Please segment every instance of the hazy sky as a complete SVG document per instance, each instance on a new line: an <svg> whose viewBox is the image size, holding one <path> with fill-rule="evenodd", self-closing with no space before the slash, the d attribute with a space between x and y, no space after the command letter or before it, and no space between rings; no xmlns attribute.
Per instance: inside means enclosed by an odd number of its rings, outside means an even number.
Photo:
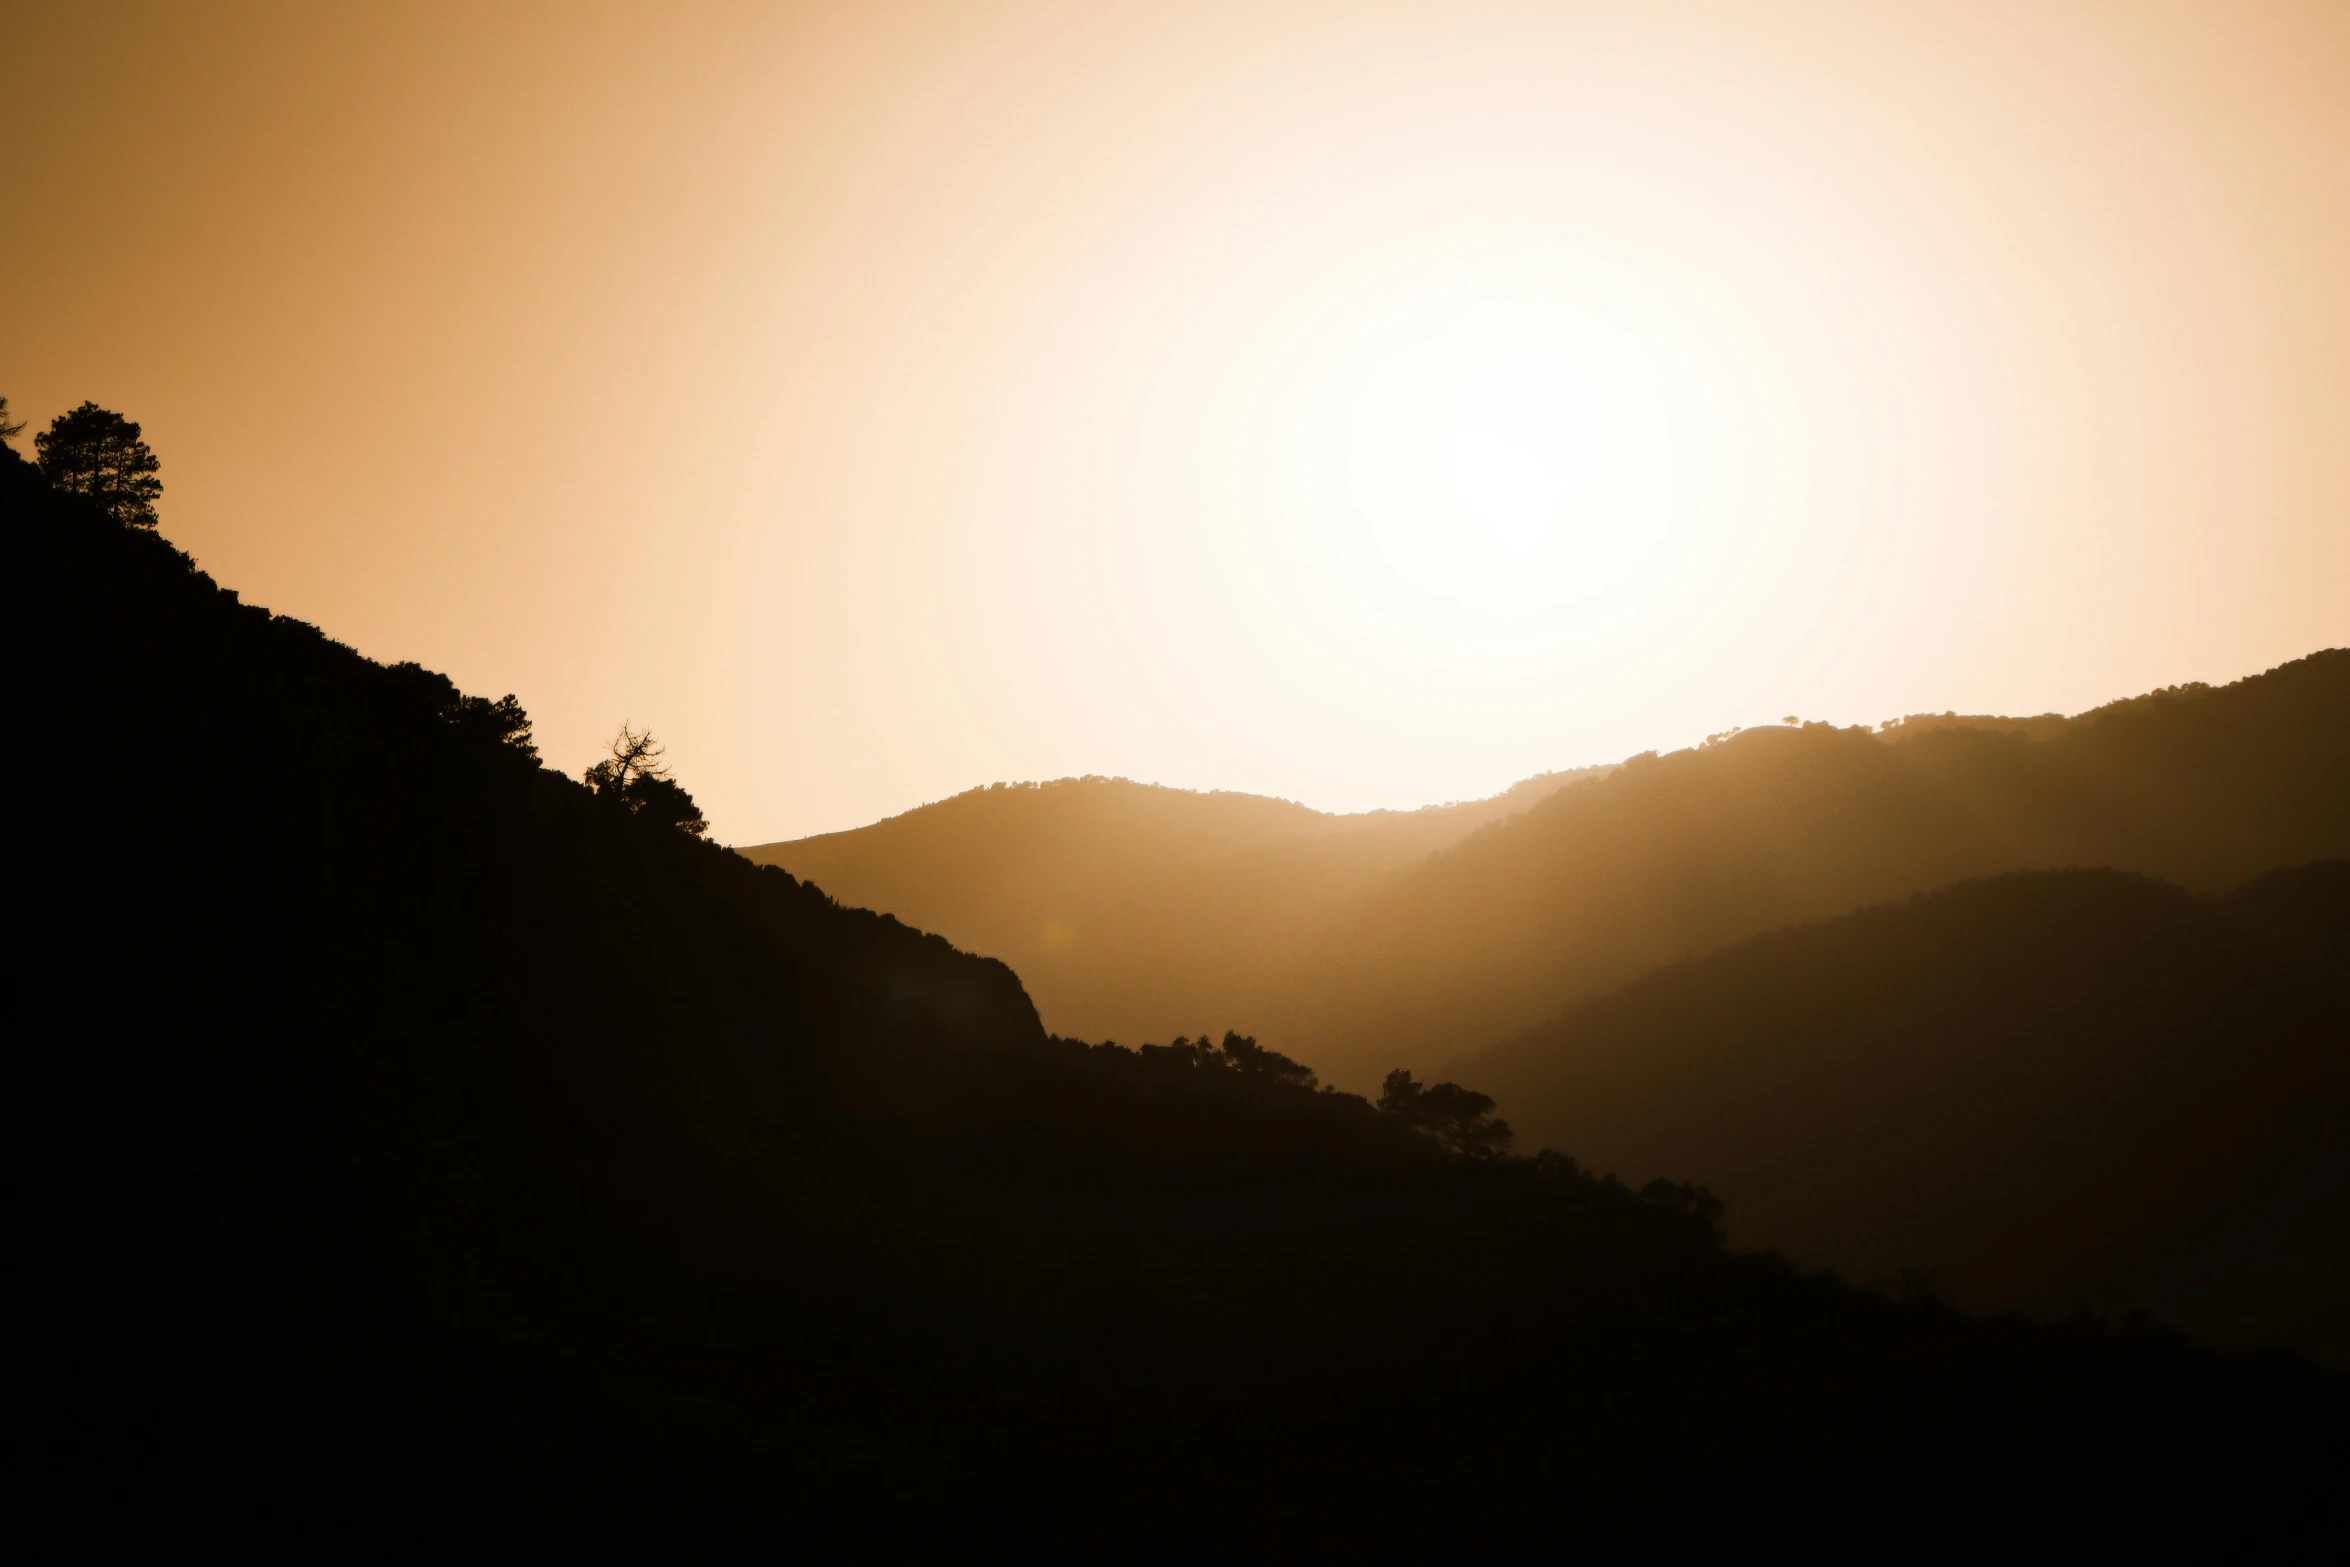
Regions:
<svg viewBox="0 0 2350 1567"><path fill-rule="evenodd" d="M386 659L413 657L531 709L548 759L576 774L622 718L653 727L728 842L852 826L985 781L1092 773L1279 794L1332 808L1422 804L1790 713L1854 723L1914 710L2068 711L2172 681L2234 679L2350 635L2350 4L2229 4L1167 5L114 8L0 3L0 394L39 423L86 396L140 419L165 465L164 531L230 586Z"/></svg>

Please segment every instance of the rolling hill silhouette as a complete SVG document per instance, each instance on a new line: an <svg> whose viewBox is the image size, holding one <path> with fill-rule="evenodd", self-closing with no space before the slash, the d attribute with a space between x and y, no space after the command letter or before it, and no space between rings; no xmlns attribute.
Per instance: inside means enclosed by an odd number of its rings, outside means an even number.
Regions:
<svg viewBox="0 0 2350 1567"><path fill-rule="evenodd" d="M1389 874L1607 768L1530 778L1492 799L1413 811L1330 815L1287 801L1230 792L1199 793L1100 777L976 789L860 829L744 848L745 856L817 884L846 903L880 910L1016 965L1055 1027L1074 1035L1135 1039L1187 1032L1207 1020L1267 1017L1279 1012L1308 946Z"/></svg>
<svg viewBox="0 0 2350 1567"><path fill-rule="evenodd" d="M1441 1062L1445 1040L1470 1048L1514 1035L1570 1002L1620 985L1655 966L1798 921L1815 920L1966 879L2019 870L2092 865L2141 872L2201 891L2222 891L2272 868L2350 854L2350 650L2329 650L2221 688L2184 687L2117 702L2070 720L1910 721L1881 734L1820 724L1753 730L1689 751L1635 758L1611 776L1560 794L1391 880L1312 954L1299 991L1305 1015L1294 1028L1265 1026L1272 1039L1345 1082L1385 1060Z"/></svg>
<svg viewBox="0 0 2350 1567"><path fill-rule="evenodd" d="M1531 1138L1569 1148L1636 1181L1667 1171L1702 1182L1727 1201L1732 1239L1864 1279L1910 1278L1971 1308L2150 1310L2205 1337L2236 1344L2284 1343L2350 1363L2350 861L2333 861L2267 875L2220 899L2119 872L2016 873L1764 937L1656 972L1464 1065Z"/></svg>
<svg viewBox="0 0 2350 1567"><path fill-rule="evenodd" d="M2192 685L2117 702L2072 719L1917 715L1876 732L1817 724L1749 730L1690 750L1535 781L1480 805L1363 821L1245 796L1188 796L1099 779L976 792L863 829L745 851L809 877L846 902L882 909L1020 965L1052 1026L1132 1036L1232 1018L1344 1086L1367 1089L1396 1064L1426 1069L1521 1032L1576 1000L1604 992L1658 966L1798 921L1822 919L1958 881L2016 870L2105 865L2217 892L2274 867L2350 854L2350 650L2329 650L2219 689Z"/></svg>
<svg viewBox="0 0 2350 1567"><path fill-rule="evenodd" d="M0 451L0 524L30 728L41 748L19 764L23 885L33 892L11 1069L21 1199L14 1254L32 1321L12 1337L25 1490L69 1555L689 1560L933 1534L944 1540L1209 1541L1296 1550L1457 1546L1464 1530L1563 1530L1592 1551L1878 1547L1891 1533L2315 1551L2340 1541L2350 1390L2304 1361L2227 1357L2152 1331L1982 1321L1725 1252L1705 1194L1667 1182L1636 1193L1560 1159L1474 1158L1242 1041L1124 1050L1049 1035L1011 971L645 818L535 764L525 716L413 665L379 666L300 622L241 604L160 539L118 527Z"/></svg>

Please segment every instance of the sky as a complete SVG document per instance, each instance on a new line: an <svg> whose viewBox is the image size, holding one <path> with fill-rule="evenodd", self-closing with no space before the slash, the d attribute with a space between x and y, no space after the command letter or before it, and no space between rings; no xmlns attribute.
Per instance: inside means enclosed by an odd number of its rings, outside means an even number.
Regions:
<svg viewBox="0 0 2350 1567"><path fill-rule="evenodd" d="M2068 712L2171 683L2237 679L2350 636L2350 5L2312 4L1409 4L40 6L0 0L0 395L37 425L87 397L139 420L164 465L163 531L224 583L384 660L412 658L530 709L546 760L576 775L623 720L655 730L724 842L750 843L852 827L985 782L1090 774L1281 795L1334 811L1424 805L1788 715L1867 723L1914 711Z"/></svg>

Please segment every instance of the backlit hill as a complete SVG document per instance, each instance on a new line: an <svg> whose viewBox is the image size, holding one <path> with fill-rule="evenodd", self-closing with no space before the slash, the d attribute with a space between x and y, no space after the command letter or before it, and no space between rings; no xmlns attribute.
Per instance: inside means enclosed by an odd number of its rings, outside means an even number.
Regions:
<svg viewBox="0 0 2350 1567"><path fill-rule="evenodd" d="M1052 1026L1074 1034L1132 1040L1194 1032L1204 1025L1274 1016L1315 938L1350 913L1384 877L1607 768L1529 778L1493 799L1413 811L1332 815L1287 801L1231 792L1199 793L1100 777L977 789L856 830L742 849L753 861L781 866L851 905L881 910L1017 966Z"/></svg>
<svg viewBox="0 0 2350 1567"><path fill-rule="evenodd" d="M412 665L381 667L302 623L241 604L160 539L118 527L0 451L0 537L19 678L18 925L10 1050L17 1534L94 1560L744 1560L854 1539L849 1554L994 1542L1067 1555L1183 1544L1241 1554L1427 1553L1543 1529L1599 1555L1848 1553L1918 1534L1995 1550L2016 1537L2278 1557L2341 1543L2350 1389L2304 1362L2235 1360L2156 1333L1980 1321L1724 1252L1705 1196L1669 1182L1636 1194L1561 1160L1474 1157L1419 1094L1384 1112L1243 1041L1128 1051L1049 1037L1010 971L659 824L535 764L522 715Z"/></svg>
<svg viewBox="0 0 2350 1567"><path fill-rule="evenodd" d="M1972 1308L2148 1310L2202 1335L2233 1344L2289 1343L2350 1366L2350 861L2273 872L2221 898L2113 871L2022 872L1763 937L1655 972L1461 1067L1500 1099L1523 1136L1576 1151L1636 1182L1665 1171L1701 1181L1727 1201L1732 1241L1889 1284L1905 1275Z"/></svg>
<svg viewBox="0 0 2350 1567"><path fill-rule="evenodd" d="M2133 870L2201 891L2223 891L2273 868L2350 855L2350 650L2328 650L2221 688L2185 687L2113 703L2071 720L1932 722L1877 732L1820 725L1753 730L1694 750L1636 758L1608 777L1560 794L1389 881L1313 955L1301 1022L1269 1032L1343 1079L1386 1061L1428 1061L1438 1040L1473 1047L1522 1032L1569 1002L1612 988L1660 964L1798 921L1817 920L1961 880L2016 870L2083 866Z"/></svg>
<svg viewBox="0 0 2350 1567"><path fill-rule="evenodd" d="M866 828L746 851L814 881L845 902L887 911L1018 966L1050 1027L1131 1038L1236 1020L1345 1086L1369 1089L1389 1067L1437 1068L1657 966L1794 922L1821 919L1964 879L2027 869L2104 865L2218 892L2275 867L2350 854L2350 651L2331 650L2221 688L2182 687L2111 704L2074 718L1914 717L1878 732L1817 724L1749 730L1698 748L1533 781L1479 805L1369 818L1319 816L1297 805L1234 795L1191 795L1101 779L974 792Z"/></svg>

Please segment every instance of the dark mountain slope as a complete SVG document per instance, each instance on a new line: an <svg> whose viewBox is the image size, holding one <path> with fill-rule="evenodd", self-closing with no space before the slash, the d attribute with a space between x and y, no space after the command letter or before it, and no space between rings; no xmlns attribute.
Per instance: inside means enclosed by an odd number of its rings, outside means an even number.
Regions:
<svg viewBox="0 0 2350 1567"><path fill-rule="evenodd" d="M2234 1343L2287 1342L2350 1365L2350 907L2350 863L2336 861L2268 875L2218 900L2113 871L2015 874L1763 938L1644 977L1477 1061L1470 1069L1523 1130L1638 1179L1664 1171L1701 1180L1728 1202L1734 1239L1869 1279L1915 1270L1968 1307L2150 1309L2197 1332Z"/></svg>
<svg viewBox="0 0 2350 1567"><path fill-rule="evenodd" d="M16 773L28 902L10 1096L22 1195L14 1254L33 1321L11 1337L35 1528L94 1558L704 1559L791 1552L852 1528L865 1551L914 1533L1101 1543L1200 1537L1294 1551L1457 1543L1463 1526L1548 1529L1598 1552L1709 1541L1717 1554L2004 1530L2317 1550L2340 1538L2345 1388L2300 1363L2235 1361L2159 1336L1986 1324L1724 1255L1699 1195L1669 1185L1639 1197L1561 1162L1463 1158L1356 1099L1311 1090L1249 1051L1116 1051L1047 1037L1008 972L612 807L530 762L513 712L238 604L162 543L57 500L0 456L0 533L35 753Z"/></svg>
<svg viewBox="0 0 2350 1567"><path fill-rule="evenodd" d="M1432 1064L1530 1027L1563 1005L1623 983L1653 967L1796 921L1820 919L1967 878L2025 869L2101 866L2144 872L2205 891L2224 889L2273 867L2350 854L2350 651L2333 649L2222 688L2186 687L2112 704L2064 724L1908 724L1881 735L1820 725L1748 731L1720 744L1631 762L1609 776L1561 793L1394 878L1310 954L1296 985L1297 1011L1263 1017L1267 1037L1341 1081L1357 1081L1397 1061Z"/></svg>
<svg viewBox="0 0 2350 1567"><path fill-rule="evenodd" d="M1268 1016L1278 1005L1305 948L1390 874L1605 768L1528 779L1494 799L1412 811L1333 816L1294 803L1237 793L1196 793L1101 777L978 789L860 829L741 850L758 863L779 865L848 903L883 911L1019 966L1051 1027L1071 1033L1132 1039L1190 1031L1206 1018Z"/></svg>

